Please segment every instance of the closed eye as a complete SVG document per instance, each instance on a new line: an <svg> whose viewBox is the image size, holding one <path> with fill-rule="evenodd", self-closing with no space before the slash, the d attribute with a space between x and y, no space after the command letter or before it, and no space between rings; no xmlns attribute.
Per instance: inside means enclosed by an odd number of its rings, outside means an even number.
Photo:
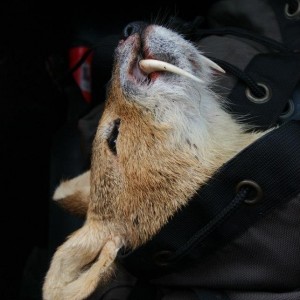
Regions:
<svg viewBox="0 0 300 300"><path fill-rule="evenodd" d="M121 119L117 119L112 123L114 123L111 131L107 139L107 141L109 148L115 156L116 154L117 156L117 151L116 144L119 132L120 120Z"/></svg>

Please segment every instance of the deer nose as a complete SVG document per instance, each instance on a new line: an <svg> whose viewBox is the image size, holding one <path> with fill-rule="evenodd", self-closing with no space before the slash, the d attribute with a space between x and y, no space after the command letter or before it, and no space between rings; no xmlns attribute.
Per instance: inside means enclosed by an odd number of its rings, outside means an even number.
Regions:
<svg viewBox="0 0 300 300"><path fill-rule="evenodd" d="M134 21L136 22L132 22L126 25L123 31L123 35L125 39L132 35L136 33L141 34L144 29L147 25L148 24L142 21Z"/></svg>

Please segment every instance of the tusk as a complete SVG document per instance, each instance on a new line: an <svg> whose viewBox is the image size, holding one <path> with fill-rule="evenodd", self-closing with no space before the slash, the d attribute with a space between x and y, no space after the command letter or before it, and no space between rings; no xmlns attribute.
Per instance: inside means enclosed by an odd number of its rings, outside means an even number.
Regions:
<svg viewBox="0 0 300 300"><path fill-rule="evenodd" d="M206 63L213 69L214 69L222 73L226 73L224 69L222 68L217 64L208 58L202 55L202 58L205 62Z"/></svg>
<svg viewBox="0 0 300 300"><path fill-rule="evenodd" d="M204 83L204 81L197 77L180 68L173 65L172 64L157 60L151 59L144 59L146 60L141 60L139 61L139 65L142 70L143 71L148 74L157 71L163 71L170 72L176 74L185 76L190 78L200 83Z"/></svg>

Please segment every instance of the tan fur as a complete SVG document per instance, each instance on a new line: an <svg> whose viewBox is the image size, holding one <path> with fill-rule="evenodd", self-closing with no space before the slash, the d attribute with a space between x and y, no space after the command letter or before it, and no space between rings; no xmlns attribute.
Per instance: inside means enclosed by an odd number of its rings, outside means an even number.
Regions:
<svg viewBox="0 0 300 300"><path fill-rule="evenodd" d="M158 106L152 106L140 94L129 96L125 93L122 59L123 47L128 47L132 54L139 45L137 37L131 37L119 47L121 54L117 55L105 109L99 124L93 146L91 172L61 184L54 195L72 211L87 212L86 224L71 236L63 245L59 247L52 260L50 268L45 279L43 290L44 300L65 299L83 299L92 293L99 285L104 286L110 279L115 269L114 261L119 248L123 246L134 248L146 242L163 226L176 211L182 207L219 167L263 134L259 133L245 133L242 127L228 115L214 97L206 88L199 87L199 93L206 95L200 104L200 114L203 113L203 127L196 125L181 115L181 109L163 113L154 109ZM117 142L117 156L110 150L107 143L107 133L116 118L121 120ZM148 27L147 34L161 34L163 39L165 32L158 27ZM159 93L155 93L149 99L153 102L165 101ZM211 111L211 105L217 109L216 113ZM188 108L190 99L185 99ZM190 90L198 88L192 84ZM173 114L177 118L173 124ZM90 183L86 182L90 174ZM189 80L183 84L190 84ZM183 43L180 36L179 41Z"/></svg>
<svg viewBox="0 0 300 300"><path fill-rule="evenodd" d="M51 266L46 276L43 288L43 295L44 299L58 300L67 299L77 300L86 298L92 292L97 288L100 280L107 283L114 270L114 260L121 245L121 240L116 236L112 236L107 230L103 230L106 226L97 222L89 221L82 228L73 233L67 241L61 246L57 250L53 258L54 263Z"/></svg>
<svg viewBox="0 0 300 300"><path fill-rule="evenodd" d="M90 171L87 171L79 176L70 180L62 181L58 188L54 191L53 200L56 200L59 205L71 213L75 215L81 216L85 216L87 212L88 207L90 198Z"/></svg>

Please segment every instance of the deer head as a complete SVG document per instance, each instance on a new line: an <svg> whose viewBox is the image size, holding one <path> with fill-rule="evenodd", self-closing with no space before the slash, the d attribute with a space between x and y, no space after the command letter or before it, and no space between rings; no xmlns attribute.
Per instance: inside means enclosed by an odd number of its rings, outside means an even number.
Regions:
<svg viewBox="0 0 300 300"><path fill-rule="evenodd" d="M183 207L195 193L220 166L257 138L260 134L246 133L240 124L231 117L224 109L224 101L210 89L222 70L203 55L196 46L178 34L162 26L138 24L127 26L125 38L120 41L114 55L115 59L107 96L105 109L98 126L93 145L92 152L91 170L76 178L61 183L55 192L54 199L62 203L71 210L86 215L86 220L84 226L68 238L64 244L57 249L46 277L43 289L45 299L85 299L96 287L108 283L115 269L115 258L120 247L135 248L143 244L161 228L177 210Z"/></svg>

